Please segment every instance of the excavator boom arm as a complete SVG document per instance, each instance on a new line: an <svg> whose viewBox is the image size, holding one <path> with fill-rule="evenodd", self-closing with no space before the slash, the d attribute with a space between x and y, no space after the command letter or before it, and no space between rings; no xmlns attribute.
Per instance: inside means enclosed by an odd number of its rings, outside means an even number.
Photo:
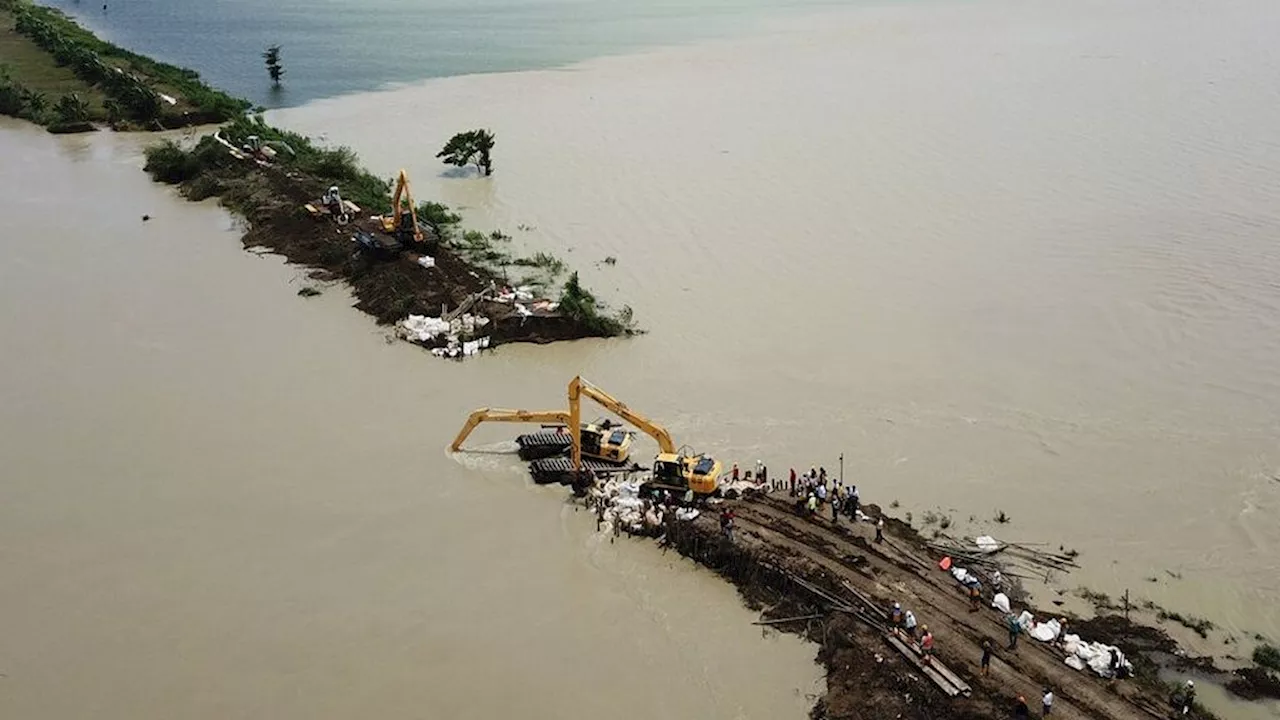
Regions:
<svg viewBox="0 0 1280 720"><path fill-rule="evenodd" d="M412 227L410 228L417 242L422 242L423 236L417 220L416 209L413 199L408 176L405 170L401 169L398 175L392 201L392 213L393 223L392 228L397 231L401 230L403 204L407 202Z"/></svg>
<svg viewBox="0 0 1280 720"><path fill-rule="evenodd" d="M665 428L633 410L623 403L579 376L570 381L568 390L570 413L570 427L579 427L581 422L581 396L585 395L653 438L658 443L661 453L676 453L676 446L669 433ZM581 443L574 442L573 461L575 468L581 468Z"/></svg>
<svg viewBox="0 0 1280 720"><path fill-rule="evenodd" d="M450 447L451 451L457 452L470 434L480 424L486 422L552 423L561 424L567 424L571 427L578 427L570 422L570 413L563 411L535 411L487 408L483 408L472 412ZM581 444L575 441L574 445L576 449Z"/></svg>

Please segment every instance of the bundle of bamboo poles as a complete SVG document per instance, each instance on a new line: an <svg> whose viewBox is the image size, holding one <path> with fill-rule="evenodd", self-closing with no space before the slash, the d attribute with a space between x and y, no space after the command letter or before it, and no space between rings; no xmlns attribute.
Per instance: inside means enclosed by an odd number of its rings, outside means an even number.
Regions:
<svg viewBox="0 0 1280 720"><path fill-rule="evenodd" d="M1074 553L1055 552L1047 548L1048 543L1016 542L1002 542L993 550L981 548L972 537L959 539L940 533L927 545L933 550L952 557L954 562L963 562L966 567L990 573L997 570L1004 576L1023 579L1045 579L1054 571L1065 573L1080 567L1074 560Z"/></svg>

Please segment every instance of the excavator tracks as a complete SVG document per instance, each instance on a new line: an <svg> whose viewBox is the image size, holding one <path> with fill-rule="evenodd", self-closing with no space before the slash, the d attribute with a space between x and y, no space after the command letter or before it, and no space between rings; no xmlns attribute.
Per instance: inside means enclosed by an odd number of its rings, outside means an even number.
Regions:
<svg viewBox="0 0 1280 720"><path fill-rule="evenodd" d="M572 484L575 474L572 460L564 457L552 457L536 460L530 463L530 472L535 483L540 484ZM598 475L603 475L638 471L642 469L636 464L618 464L599 460L583 458L582 463L583 474Z"/></svg>
<svg viewBox="0 0 1280 720"><path fill-rule="evenodd" d="M572 448L572 437L566 432L547 431L520 435L516 439L519 449L519 457L524 460L538 460L568 454Z"/></svg>

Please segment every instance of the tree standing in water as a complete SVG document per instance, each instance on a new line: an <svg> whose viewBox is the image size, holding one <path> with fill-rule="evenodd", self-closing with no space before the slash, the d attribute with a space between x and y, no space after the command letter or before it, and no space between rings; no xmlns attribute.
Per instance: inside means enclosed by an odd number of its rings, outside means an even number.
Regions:
<svg viewBox="0 0 1280 720"><path fill-rule="evenodd" d="M491 157L491 151L495 144L494 134L485 128L455 134L436 156L446 163L460 167L464 167L469 164L475 164L482 175L489 176L493 169Z"/></svg>
<svg viewBox="0 0 1280 720"><path fill-rule="evenodd" d="M271 45L267 50L262 53L268 73L275 87L279 87L282 77L285 72L280 61L281 46L277 45Z"/></svg>

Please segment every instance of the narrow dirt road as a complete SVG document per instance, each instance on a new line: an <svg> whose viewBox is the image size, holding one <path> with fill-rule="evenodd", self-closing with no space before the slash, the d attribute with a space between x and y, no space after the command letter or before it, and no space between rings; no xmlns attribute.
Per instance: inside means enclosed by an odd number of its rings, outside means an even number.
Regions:
<svg viewBox="0 0 1280 720"><path fill-rule="evenodd" d="M1046 687L1055 694L1052 716L1076 720L1147 720L1169 716L1164 697L1134 681L1108 681L1064 665L1064 655L1049 645L1023 636L1016 650L1006 650L1008 638L1001 613L987 605L973 612L960 586L925 553L918 535L895 521L889 526L884 544L874 544L874 528L868 523L830 522L829 517L807 518L796 515L783 497L757 496L725 503L736 512L738 528L734 543L741 550L774 557L774 562L799 575L824 578L824 587L838 587L842 581L889 607L895 600L914 612L919 622L934 633L937 657L974 689L971 698L933 700L927 713L911 712L913 682L926 695L932 686L871 627L842 615L836 627L850 636L851 646L836 648L847 657L827 657L829 696L815 711L815 717L850 718L908 717L1011 717L1016 696L1023 695L1035 716L1040 716L1040 700ZM980 642L989 638L995 650L989 677L979 677ZM707 512L697 521L716 533L715 520ZM895 708L891 693L904 693L904 708ZM868 677L867 661L874 663L878 677ZM829 639L832 626L829 622L821 637ZM869 686L883 688L885 693L869 693Z"/></svg>

